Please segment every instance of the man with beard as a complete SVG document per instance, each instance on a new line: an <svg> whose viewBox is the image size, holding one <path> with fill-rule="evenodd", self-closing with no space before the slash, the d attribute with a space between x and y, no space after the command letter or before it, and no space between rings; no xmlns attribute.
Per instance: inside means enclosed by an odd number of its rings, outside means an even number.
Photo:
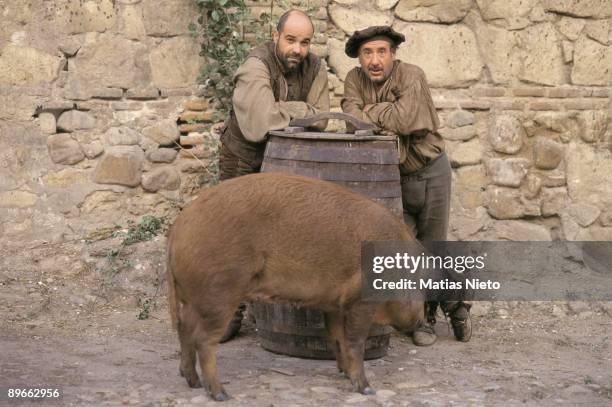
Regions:
<svg viewBox="0 0 612 407"><path fill-rule="evenodd" d="M220 162L220 181L242 175L258 172L262 163L267 133L272 130L283 130L293 118L301 118L315 114L321 111L328 111L330 106L328 89L327 72L319 57L309 52L310 45L314 32L314 27L309 17L300 10L289 10L281 16L272 40L252 50L234 75L235 88L232 99L233 108L226 123L226 127L221 137ZM325 127L327 122L321 122L317 127L322 131Z"/></svg>
<svg viewBox="0 0 612 407"><path fill-rule="evenodd" d="M400 170L404 221L412 230L417 239L424 241L443 241L447 239L451 185L451 167L444 151L444 142L438 132L439 122L424 73L419 67L397 60L395 56L398 45L405 41L405 37L388 26L374 26L354 33L347 42L345 52L349 57L358 58L361 65L348 72L344 85L343 111L377 126L385 133L399 137L400 155ZM450 317L455 337L460 341L469 341L471 336L470 305L460 301L440 302L441 309ZM426 322L412 335L415 345L424 346L433 344L437 338L434 329L437 303L428 302L426 308Z"/></svg>
<svg viewBox="0 0 612 407"><path fill-rule="evenodd" d="M314 30L312 22L304 12L297 10L289 10L281 16L273 36L273 40L253 49L236 72L234 78L235 88L232 99L233 107L221 137L219 168L221 181L260 171L265 150L267 133L272 130L281 130L288 126L291 119L302 118L324 111L329 111L330 104L326 69L319 57L309 52ZM233 338L240 330L245 304L241 304L221 341L225 342ZM327 121L323 121L314 126L322 131L326 127Z"/></svg>

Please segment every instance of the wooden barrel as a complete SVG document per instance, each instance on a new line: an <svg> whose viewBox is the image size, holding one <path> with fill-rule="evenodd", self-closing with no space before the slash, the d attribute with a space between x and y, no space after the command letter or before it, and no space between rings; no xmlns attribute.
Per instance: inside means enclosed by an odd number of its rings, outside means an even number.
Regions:
<svg viewBox="0 0 612 407"><path fill-rule="evenodd" d="M355 141L354 136L342 134L317 133L286 134L282 132L272 132L268 141L261 172L281 172L312 177L333 182L372 199L387 207L401 219L402 215L401 190L399 168L399 156L395 139L391 137L379 136L365 137ZM328 346L323 312L315 309L290 305L255 302L253 306L258 332L262 346L272 352L307 358L322 359L334 359L334 354ZM381 358L386 355L392 328L373 325L366 342L365 359Z"/></svg>

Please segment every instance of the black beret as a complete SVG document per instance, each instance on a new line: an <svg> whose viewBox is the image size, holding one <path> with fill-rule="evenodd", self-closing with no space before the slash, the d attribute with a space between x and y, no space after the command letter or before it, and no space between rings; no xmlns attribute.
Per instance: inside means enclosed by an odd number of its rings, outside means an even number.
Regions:
<svg viewBox="0 0 612 407"><path fill-rule="evenodd" d="M349 57L356 58L358 55L359 48L361 44L377 36L384 36L389 38L392 42L394 47L396 47L400 44L405 41L405 36L402 34L395 31L389 26L372 26L362 30L356 31L352 35L347 42L345 48L345 52Z"/></svg>

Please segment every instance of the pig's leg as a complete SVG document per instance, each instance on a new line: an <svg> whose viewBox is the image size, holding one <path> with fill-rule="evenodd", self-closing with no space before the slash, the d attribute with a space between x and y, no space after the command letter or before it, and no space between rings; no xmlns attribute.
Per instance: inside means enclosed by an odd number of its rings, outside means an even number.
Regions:
<svg viewBox="0 0 612 407"><path fill-rule="evenodd" d="M202 386L196 371L196 346L194 334L197 322L199 317L193 308L189 305L183 304L179 314L178 331L181 349L180 370L180 375L185 378L190 388L198 388Z"/></svg>
<svg viewBox="0 0 612 407"><path fill-rule="evenodd" d="M338 371L347 375L347 369L344 355L347 349L343 349L346 342L344 336L344 318L341 312L327 312L325 315L326 326L328 334L328 342L330 347L333 351L336 359Z"/></svg>
<svg viewBox="0 0 612 407"><path fill-rule="evenodd" d="M359 303L354 305L346 312L345 323L345 346L346 352L344 356L346 361L348 375L356 391L364 395L375 394L375 390L371 388L365 375L364 366L365 343L375 315L375 311L376 307L370 304Z"/></svg>
<svg viewBox="0 0 612 407"><path fill-rule="evenodd" d="M217 401L223 401L229 399L229 395L225 391L219 380L216 359L216 350L220 339L223 335L235 310L238 306L240 300L226 302L222 301L215 297L213 302L213 296L203 295L200 299L198 306L199 314L201 316L200 323L196 332L197 342L197 352L201 370L203 382L213 399Z"/></svg>

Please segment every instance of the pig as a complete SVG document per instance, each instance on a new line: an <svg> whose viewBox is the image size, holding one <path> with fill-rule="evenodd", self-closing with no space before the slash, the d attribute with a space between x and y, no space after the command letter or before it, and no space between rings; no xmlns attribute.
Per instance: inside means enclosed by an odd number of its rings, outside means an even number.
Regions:
<svg viewBox="0 0 612 407"><path fill-rule="evenodd" d="M234 178L204 191L178 216L169 233L167 275L170 314L180 342L180 373L191 387L203 387L195 368L197 355L204 384L213 399L221 401L229 398L218 377L215 350L239 303L245 300L282 301L320 309L325 313L329 344L335 353L338 369L349 378L355 391L365 394L375 394L365 375L363 362L365 341L372 324L390 325L403 332L412 332L424 318L423 302L415 301L368 302L361 298L361 241L414 240L408 228L386 208L364 197L332 183L311 178L278 173L261 173Z"/></svg>

